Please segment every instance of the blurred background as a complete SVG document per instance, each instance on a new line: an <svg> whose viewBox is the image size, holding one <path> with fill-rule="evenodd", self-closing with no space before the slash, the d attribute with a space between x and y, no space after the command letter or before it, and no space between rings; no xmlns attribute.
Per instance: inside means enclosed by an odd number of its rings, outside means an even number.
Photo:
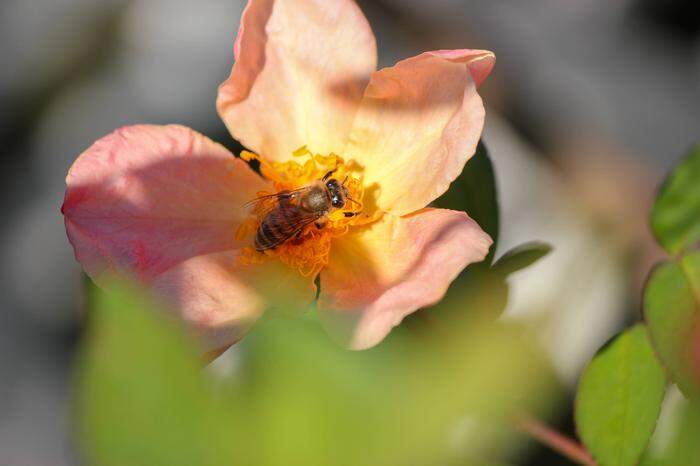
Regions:
<svg viewBox="0 0 700 466"><path fill-rule="evenodd" d="M555 251L535 266L511 278L511 296L505 318L533 323L563 383L573 392L581 368L599 346L623 326L639 318L639 290L651 264L660 257L646 223L652 197L665 173L700 136L700 19L693 1L651 0L360 0L377 37L381 67L429 49L478 48L494 50L498 60L495 70L481 91L488 106L484 139L495 166L502 212L499 253L528 240L547 241ZM9 466L72 465L80 463L71 442L71 372L75 347L80 339L83 277L65 235L60 209L66 173L71 163L90 143L120 126L137 123L182 123L233 149L237 149L214 110L217 85L227 77L232 63L232 48L244 0L4 0L0 5L0 144L3 166L0 172L0 204L4 217L0 231L0 464ZM546 465L568 464L554 454L533 444L521 464ZM562 401L557 426L571 433L571 399Z"/></svg>

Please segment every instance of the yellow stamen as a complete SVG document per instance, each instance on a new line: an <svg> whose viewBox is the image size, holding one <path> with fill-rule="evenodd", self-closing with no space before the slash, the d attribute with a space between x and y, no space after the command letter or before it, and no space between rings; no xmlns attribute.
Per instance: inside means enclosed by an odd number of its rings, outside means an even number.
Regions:
<svg viewBox="0 0 700 466"><path fill-rule="evenodd" d="M367 223L368 219L366 215L346 216L346 212L361 213L364 190L359 168L352 161L346 162L342 157L333 153L326 155L314 154L304 146L293 152L293 159L285 162L269 162L262 159L256 154L244 150L241 154L241 158L247 161L256 160L260 162L260 169L263 176L272 181L275 193L285 190L293 190L310 184L320 179L329 171L334 170L332 177L341 181L348 190L349 196L357 202L348 201L343 209L332 212L327 218L325 225L320 229L313 223L305 227L299 235L274 248L259 253L251 246L245 247L239 259L245 264L260 263L274 256L291 267L298 269L303 276L315 276L328 262L332 239L345 234L354 225ZM253 208L250 217L241 225L236 233L236 239L243 240L249 238L251 243L260 224L268 212ZM259 192L258 197L274 193Z"/></svg>

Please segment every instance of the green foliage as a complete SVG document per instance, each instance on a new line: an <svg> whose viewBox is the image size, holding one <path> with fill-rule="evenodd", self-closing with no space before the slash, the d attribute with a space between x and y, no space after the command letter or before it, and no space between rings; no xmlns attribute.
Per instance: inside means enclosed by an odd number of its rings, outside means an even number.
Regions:
<svg viewBox="0 0 700 466"><path fill-rule="evenodd" d="M700 426L700 405L696 403L686 403L674 417L675 422L670 426L671 432L671 437L666 446L663 450L655 455L645 457L640 466L700 466Z"/></svg>
<svg viewBox="0 0 700 466"><path fill-rule="evenodd" d="M493 167L486 148L483 142L479 142L476 153L467 163L461 174L451 185L448 191L434 202L435 207L457 210L466 211L494 241L488 256L484 262L486 266L491 265L499 237L499 210L496 181Z"/></svg>
<svg viewBox="0 0 700 466"><path fill-rule="evenodd" d="M478 321L439 324L431 333L410 336L400 332L378 347L364 352L348 352L331 343L316 321L297 319L264 321L237 349L242 364L230 378L215 383L198 367L195 349L178 327L154 311L145 299L124 291L98 296L79 369L78 401L82 448L88 463L95 466L224 465L286 466L452 464L485 452L506 452L515 438L507 427L513 414L523 409L538 411L554 396L554 379L537 348L521 328ZM465 437L454 443L455 433ZM502 457L482 459L498 462ZM472 426L463 432L457 426Z"/></svg>
<svg viewBox="0 0 700 466"><path fill-rule="evenodd" d="M646 327L639 324L624 332L597 354L583 374L576 400L576 421L579 432L586 445L603 466L621 466L637 464L654 429L663 395L666 375L676 384L686 396L695 397L700 393L700 275L700 252L691 251L700 238L700 145L696 147L673 171L660 191L651 214L651 225L658 241L674 258L653 268L645 288L643 304ZM700 451L696 445L700 434L700 418L696 406L689 411L688 419L678 427L676 441L661 458L645 456L642 465L647 466L686 466L700 465Z"/></svg>
<svg viewBox="0 0 700 466"><path fill-rule="evenodd" d="M476 313L491 319L496 319L503 313L508 302L509 292L509 286L507 280L510 274L517 272L535 263L551 251L551 247L545 243L531 242L516 247L507 252L490 267L483 267L475 268L471 266L458 277L452 285L443 299L440 309L445 313L453 313L448 319L459 319L461 315L469 317ZM431 308L423 312L435 313Z"/></svg>
<svg viewBox="0 0 700 466"><path fill-rule="evenodd" d="M662 456L662 461L665 466L685 465L692 466L700 466L700 404L695 403L686 405L680 414L674 435L667 449Z"/></svg>
<svg viewBox="0 0 700 466"><path fill-rule="evenodd" d="M510 274L520 271L532 265L547 255L552 250L549 245L539 242L529 242L515 247L504 254L489 268L478 269L468 274L466 279L457 281L467 285L457 296L449 296L449 302L459 302L460 306L454 306L455 310L463 312L466 308L474 310L493 319L499 317L504 311L508 301L509 287L507 280Z"/></svg>
<svg viewBox="0 0 700 466"><path fill-rule="evenodd" d="M697 359L697 343L700 338L700 269L700 252L696 252L683 257L676 262L668 262L655 267L649 279L644 294L644 308L645 318L649 327L655 348L670 377L687 396L695 395L699 392L698 383L700 363Z"/></svg>
<svg viewBox="0 0 700 466"><path fill-rule="evenodd" d="M542 361L519 340L517 330L474 323L473 330L463 333L465 342L439 330L444 339L430 340L428 348L403 338L394 338L374 350L358 353L348 352L335 346L311 323L269 321L244 343L244 348L251 357L244 368L243 377L254 375L255 396L247 399L247 406L254 411L250 418L261 420L254 429L257 442L251 441L257 456L252 464L337 464L360 465L444 464L451 459L445 445L453 428L466 416L474 420L487 419L498 422L502 431L505 419L517 405L515 397L523 397L525 405L532 406L540 389L547 392L551 379L529 380L530 371L544 375ZM479 435L465 443L463 454L472 454L494 440L487 436ZM301 424L303 428L289 428Z"/></svg>
<svg viewBox="0 0 700 466"><path fill-rule="evenodd" d="M700 145L696 145L687 156L685 160L678 165L667 179L659 194L652 211L651 220L652 228L659 243L670 253L675 255L694 245L700 238Z"/></svg>
<svg viewBox="0 0 700 466"><path fill-rule="evenodd" d="M223 440L229 430L216 419L217 413L209 400L206 382L199 376L200 366L186 339L174 323L151 311L152 305L147 298L122 286L108 296L99 293L95 297L96 305L91 315L90 331L79 366L79 411L81 439L89 464L107 466L203 466L224 464L224 460L232 457Z"/></svg>
<svg viewBox="0 0 700 466"><path fill-rule="evenodd" d="M485 260L467 267L454 281L443 300L446 305L441 307L449 313L462 315L477 312L494 318L501 314L507 302L508 290L504 275L494 273L491 267L497 247L499 232L499 208L496 181L492 164L487 149L481 141L474 156L467 163L462 173L450 186L449 190L433 203L434 207L466 211L492 239L493 243ZM414 320L415 315L408 320ZM434 312L432 309L425 312Z"/></svg>
<svg viewBox="0 0 700 466"><path fill-rule="evenodd" d="M449 190L433 203L436 207L466 211L494 241L484 262L470 265L453 283L443 301L447 304L444 308L460 314L478 312L491 318L495 318L501 315L507 303L509 290L506 280L510 274L530 266L551 251L551 246L538 242L525 243L507 252L497 262L493 264L499 236L499 209L496 180L492 163L485 145L481 141L474 156L467 163L462 173L451 185Z"/></svg>
<svg viewBox="0 0 700 466"><path fill-rule="evenodd" d="M600 350L589 364L581 379L576 400L575 418L578 431L586 446L602 466L634 466L642 455L654 430L664 396L666 382L663 371L654 354L647 337L647 331L643 325L639 324L622 333Z"/></svg>
<svg viewBox="0 0 700 466"><path fill-rule="evenodd" d="M493 267L499 274L506 276L530 266L551 252L551 246L545 243L534 241L522 244L512 249L507 252L497 260Z"/></svg>

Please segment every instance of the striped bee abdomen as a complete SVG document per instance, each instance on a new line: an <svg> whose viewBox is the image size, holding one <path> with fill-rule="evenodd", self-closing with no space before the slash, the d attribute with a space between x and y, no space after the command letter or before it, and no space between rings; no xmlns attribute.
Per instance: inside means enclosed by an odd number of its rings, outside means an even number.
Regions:
<svg viewBox="0 0 700 466"><path fill-rule="evenodd" d="M300 232L302 228L316 219L316 215L296 205L286 204L280 204L265 217L261 223L256 233L255 240L255 247L257 251L262 251L276 247L288 240Z"/></svg>

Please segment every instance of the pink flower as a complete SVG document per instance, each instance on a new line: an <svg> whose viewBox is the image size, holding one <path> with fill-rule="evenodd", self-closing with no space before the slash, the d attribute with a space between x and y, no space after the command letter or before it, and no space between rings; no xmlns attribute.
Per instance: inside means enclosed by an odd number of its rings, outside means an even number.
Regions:
<svg viewBox="0 0 700 466"><path fill-rule="evenodd" d="M463 212L425 207L447 190L474 152L484 123L484 107L476 89L492 69L496 57L490 52L478 50L429 51L376 72L376 40L360 9L350 0L249 0L234 47L235 64L229 78L220 86L216 108L233 136L255 152L236 157L201 134L181 126L138 125L122 128L96 142L78 158L69 171L63 210L67 232L78 260L98 286L115 273L128 273L172 303L180 316L194 329L206 351L224 348L238 340L266 309L304 308L316 298L315 277L320 276L319 317L330 333L353 348L367 348L381 341L407 314L440 301L452 280L469 264L484 259L492 240ZM261 194L305 186L331 170L362 206L361 214L347 218L342 211L360 211L354 202L330 215L324 227L311 226L275 249L257 253L252 242L264 213L243 205ZM244 160L259 159L264 177L255 173Z"/></svg>

